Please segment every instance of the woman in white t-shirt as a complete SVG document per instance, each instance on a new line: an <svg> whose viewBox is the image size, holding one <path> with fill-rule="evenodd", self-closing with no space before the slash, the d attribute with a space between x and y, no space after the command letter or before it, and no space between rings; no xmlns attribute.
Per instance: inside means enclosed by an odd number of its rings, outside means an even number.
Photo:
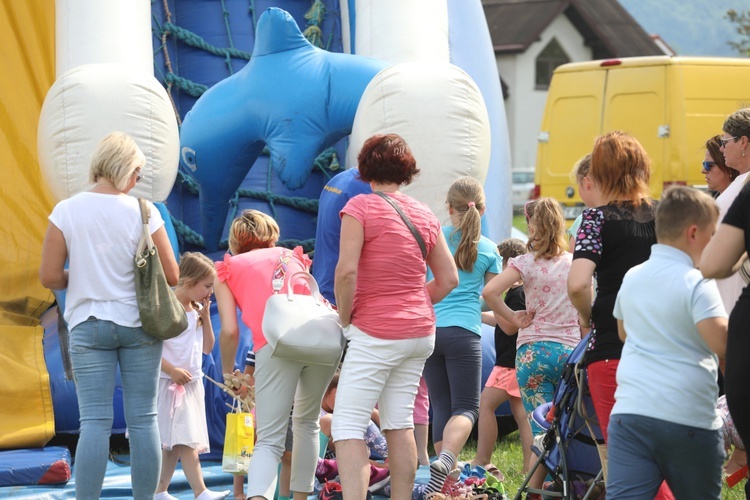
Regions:
<svg viewBox="0 0 750 500"><path fill-rule="evenodd" d="M93 188L58 203L53 210L43 244L40 280L45 287L55 290L67 289L64 317L71 332L70 348L80 416L80 436L75 456L75 485L77 498L99 498L106 470L113 416L112 400L118 366L121 374L124 406L130 441L133 498L152 499L160 476L161 456L156 414L157 386L163 343L143 331L138 310L134 277L134 257L142 230L138 200L126 194L140 181L146 163L144 155L130 136L116 131L104 138L97 147L91 160L90 181L95 184ZM159 212L149 203L151 211L149 226L169 285L176 285L179 275L178 266Z"/></svg>

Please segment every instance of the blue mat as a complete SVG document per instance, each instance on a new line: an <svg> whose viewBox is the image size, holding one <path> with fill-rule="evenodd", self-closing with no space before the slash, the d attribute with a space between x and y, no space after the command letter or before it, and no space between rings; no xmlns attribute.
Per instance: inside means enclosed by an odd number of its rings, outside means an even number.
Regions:
<svg viewBox="0 0 750 500"><path fill-rule="evenodd" d="M128 461L130 457L124 456L109 461L104 482L101 498L128 500L132 499L130 467ZM41 485L6 487L0 487L0 498L9 498L42 500L75 499L75 491L74 482L72 478L67 484L55 485ZM206 486L213 491L232 490L232 475L222 471L220 462L207 461L202 463L202 470ZM182 500L193 500L194 496L179 464L169 488L170 494ZM416 483L427 483L429 479L429 466L423 466L418 469ZM384 499L387 497L377 496L374 499ZM311 499L317 498L311 495Z"/></svg>

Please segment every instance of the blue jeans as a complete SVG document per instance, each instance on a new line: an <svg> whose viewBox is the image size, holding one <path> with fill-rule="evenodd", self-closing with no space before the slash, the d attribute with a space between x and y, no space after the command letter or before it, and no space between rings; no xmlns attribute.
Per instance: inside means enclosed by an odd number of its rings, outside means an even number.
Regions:
<svg viewBox="0 0 750 500"><path fill-rule="evenodd" d="M613 414L609 421L607 499L653 499L663 480L667 482L676 499L721 499L722 466L725 456L722 437L719 430L712 431L678 424L658 419L632 414Z"/></svg>
<svg viewBox="0 0 750 500"><path fill-rule="evenodd" d="M161 466L161 450L156 415L157 385L162 353L162 342L148 335L139 327L123 327L112 322L90 318L72 329L70 348L80 415L80 435L75 456L75 481L76 499L99 499L107 466L109 443L114 414L113 403L117 368L119 364L122 382L124 411L129 434L133 498L140 500L153 499L158 482Z"/></svg>

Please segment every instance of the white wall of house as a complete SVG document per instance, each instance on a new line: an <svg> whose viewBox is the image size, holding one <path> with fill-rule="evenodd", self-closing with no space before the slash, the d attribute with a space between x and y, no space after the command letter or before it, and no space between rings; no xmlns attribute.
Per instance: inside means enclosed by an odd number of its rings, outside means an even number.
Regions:
<svg viewBox="0 0 750 500"><path fill-rule="evenodd" d="M514 170L533 168L535 164L537 138L540 128L547 96L547 89L535 89L536 58L553 38L557 40L572 62L588 61L593 58L592 50L584 44L584 39L565 15L561 13L542 33L539 40L531 44L525 53L517 54L498 54L497 63L499 72L509 89L509 97L506 101L506 108L510 137L512 164Z"/></svg>

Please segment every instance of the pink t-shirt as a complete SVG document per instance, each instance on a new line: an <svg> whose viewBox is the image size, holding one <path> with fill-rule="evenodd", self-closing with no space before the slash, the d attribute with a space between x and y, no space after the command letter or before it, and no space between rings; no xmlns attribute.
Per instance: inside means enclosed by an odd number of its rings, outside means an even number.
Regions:
<svg viewBox="0 0 750 500"><path fill-rule="evenodd" d="M574 347L580 342L581 338L577 311L569 299L567 292L567 280L572 261L572 254L566 252L552 259L534 259L534 253L529 253L510 259L508 266L517 270L521 275L524 286L526 301L526 310L536 312L531 326L518 331L517 347L533 342L551 341Z"/></svg>
<svg viewBox="0 0 750 500"><path fill-rule="evenodd" d="M355 295L353 304L352 323L360 329L373 337L390 340L424 337L433 334L435 330L435 314L425 286L426 266L416 239L395 210L387 201L374 194L360 194L349 200L341 213L354 217L364 227L364 242L359 262ZM428 254L436 244L440 228L438 220L426 205L402 193L388 194L407 216L424 240Z"/></svg>
<svg viewBox="0 0 750 500"><path fill-rule="evenodd" d="M266 301L273 293L272 278L280 255L290 250L280 247L253 250L233 257L226 253L223 262L215 262L218 280L227 284L234 297L236 303L242 313L241 317L244 324L251 329L253 336L253 350L257 353L267 342L261 328ZM284 284L280 293L286 293L289 279L293 274L299 271L307 271L311 262L300 246L293 249L293 256L288 262ZM301 294L311 294L305 281L299 280L294 285L293 292Z"/></svg>

